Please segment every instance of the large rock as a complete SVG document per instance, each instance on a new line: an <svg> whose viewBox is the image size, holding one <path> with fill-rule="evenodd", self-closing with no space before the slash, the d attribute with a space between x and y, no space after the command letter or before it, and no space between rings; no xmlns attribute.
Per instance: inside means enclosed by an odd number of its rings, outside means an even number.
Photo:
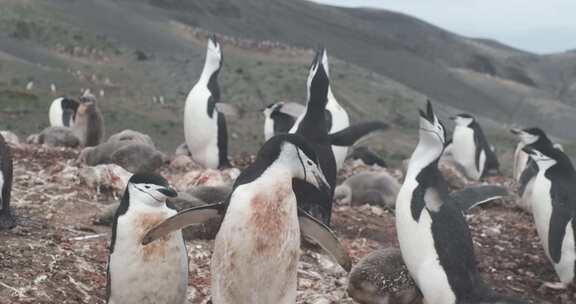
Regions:
<svg viewBox="0 0 576 304"><path fill-rule="evenodd" d="M120 143L128 141L141 144L148 145L154 148L156 147L150 136L134 130L126 129L109 137L107 142L112 143Z"/></svg>

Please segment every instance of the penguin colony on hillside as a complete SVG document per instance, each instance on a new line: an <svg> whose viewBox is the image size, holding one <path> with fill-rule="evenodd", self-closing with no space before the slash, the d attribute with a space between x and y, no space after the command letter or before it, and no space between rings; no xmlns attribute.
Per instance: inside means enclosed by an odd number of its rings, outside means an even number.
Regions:
<svg viewBox="0 0 576 304"><path fill-rule="evenodd" d="M352 177L336 188L336 175L347 157L349 148L362 137L372 132L388 128L388 124L378 121L350 124L348 113L337 101L331 87L327 51L321 48L316 54L309 69L306 105L280 101L263 109L265 142L250 165L237 177L231 189L226 189L215 202L177 212L167 200L178 195L163 177L153 172L157 167L138 168L129 180L122 198L114 213L107 271L106 300L109 304L154 303L181 304L186 302L189 263L182 228L212 221L219 223L211 263L211 304L295 303L301 238L318 245L335 259L344 270L351 271L348 292L358 303L499 304L527 303L519 298L499 294L484 282L479 271L471 234L463 212L481 203L506 196L505 188L488 185L468 188L451 193L438 165L441 158L451 161L471 180L479 180L499 172L498 159L476 119L467 113L454 116L455 129L451 140L429 100L419 119L419 141L410 159L403 184L397 183L393 177L380 173L366 173ZM576 225L576 172L567 155L538 128L510 130L520 139L514 157L514 178L519 185L522 203L532 214L545 252L559 278L559 282L545 283L549 288L564 289L575 281L576 251L575 237ZM184 113L185 150L199 165L213 169L229 167L226 122L217 105L221 102L218 78L223 62L222 47L213 35L208 41L205 63L199 79L187 95ZM395 211L397 232L400 248L380 250L368 255L352 268L352 261L330 228L335 189L337 199L351 204L355 199L378 202ZM93 95L86 93L78 101L64 96L54 100L48 112L52 130L72 133L83 147L98 146L83 151L80 157L88 162L125 144L137 145L134 151L155 148L150 138L130 130L114 136L99 147L104 135L104 122ZM0 134L0 229L10 229L17 224L10 207L12 161L9 147ZM366 148L358 148L350 156L384 168L386 164Z"/></svg>

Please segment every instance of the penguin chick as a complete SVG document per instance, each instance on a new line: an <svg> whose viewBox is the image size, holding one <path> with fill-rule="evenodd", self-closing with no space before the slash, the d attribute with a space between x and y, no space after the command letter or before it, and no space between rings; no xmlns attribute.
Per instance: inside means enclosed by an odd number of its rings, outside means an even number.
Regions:
<svg viewBox="0 0 576 304"><path fill-rule="evenodd" d="M176 192L170 188L166 180L159 175L151 173L137 173L130 178L120 205L116 212L113 223L107 274L106 300L108 304L153 304L157 303L174 304L185 304L188 281L188 259L184 240L180 231L175 231L165 236L157 242L145 246L141 244L142 238L149 229L171 216L176 215L176 211L166 206L166 198L178 196Z"/></svg>
<svg viewBox="0 0 576 304"><path fill-rule="evenodd" d="M405 264L402 258L400 250L396 248L386 248L377 250L362 258L352 269L349 276L348 289L348 294L357 302L361 304L422 304L423 299L415 283L411 277Z"/></svg>
<svg viewBox="0 0 576 304"><path fill-rule="evenodd" d="M394 209L395 200L399 190L400 190L400 185L398 181L386 171L383 170L375 172L362 172L352 176L347 179L335 189L335 199L340 201L345 204L362 204L369 203L379 205L386 208Z"/></svg>
<svg viewBox="0 0 576 304"><path fill-rule="evenodd" d="M101 143L104 135L104 122L102 114L98 108L96 102L96 98L90 94L86 94L80 98L80 104L78 107L73 127L74 132L80 140L81 145L86 147L95 146Z"/></svg>

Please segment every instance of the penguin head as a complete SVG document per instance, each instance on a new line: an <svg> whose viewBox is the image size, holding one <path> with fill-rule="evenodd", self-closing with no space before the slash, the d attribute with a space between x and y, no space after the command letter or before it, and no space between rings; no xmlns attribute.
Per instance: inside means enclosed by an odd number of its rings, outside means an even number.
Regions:
<svg viewBox="0 0 576 304"><path fill-rule="evenodd" d="M536 163L540 169L546 169L556 164L559 150L550 145L532 144L524 147L522 150L528 154Z"/></svg>
<svg viewBox="0 0 576 304"><path fill-rule="evenodd" d="M539 128L538 128L532 127L534 128L528 128L520 130L514 129L510 131L517 136L520 140L520 141L526 145L534 144L535 143L539 141L543 141L547 143L551 143L544 131Z"/></svg>
<svg viewBox="0 0 576 304"><path fill-rule="evenodd" d="M329 86L329 76L323 58L325 53L325 49L319 49L316 53L315 57L310 68L308 77L307 81L308 95L308 104L311 101L317 101L318 104L314 107L322 108L322 112L326 106ZM327 58L326 61L327 64Z"/></svg>
<svg viewBox="0 0 576 304"><path fill-rule="evenodd" d="M96 97L87 90L79 99L79 103L88 107L91 106L95 106L96 104Z"/></svg>
<svg viewBox="0 0 576 304"><path fill-rule="evenodd" d="M419 137L421 142L428 144L432 146L436 146L440 147L441 152L446 144L446 131L444 126L435 114L432 107L430 100L428 100L426 112L420 110Z"/></svg>
<svg viewBox="0 0 576 304"><path fill-rule="evenodd" d="M468 114L462 113L464 114L459 114L453 117L450 118L455 122L456 126L469 127L475 120L476 119L472 116Z"/></svg>
<svg viewBox="0 0 576 304"><path fill-rule="evenodd" d="M264 117L269 117L274 113L278 111L283 107L284 103L285 102L281 101L279 102L278 102L270 104L263 109L263 114L266 116Z"/></svg>
<svg viewBox="0 0 576 304"><path fill-rule="evenodd" d="M281 166L288 169L291 174L293 179L300 179L314 186L322 191L328 191L330 187L319 165L319 160L315 151L312 147L301 135L295 134L281 134L273 137L266 142L260 150L253 165L245 170L242 174L249 175L261 175L266 168L276 165ZM259 169L262 172L254 172ZM249 179L243 182L250 182Z"/></svg>
<svg viewBox="0 0 576 304"><path fill-rule="evenodd" d="M215 35L212 35L208 40L207 46L207 50L205 64L205 68L209 74L219 71L222 65L223 56L220 44L217 39Z"/></svg>
<svg viewBox="0 0 576 304"><path fill-rule="evenodd" d="M128 182L127 189L131 204L143 204L149 207L159 207L164 205L168 197L177 197L177 192L169 186L168 182L161 176L155 173L137 173L132 176Z"/></svg>

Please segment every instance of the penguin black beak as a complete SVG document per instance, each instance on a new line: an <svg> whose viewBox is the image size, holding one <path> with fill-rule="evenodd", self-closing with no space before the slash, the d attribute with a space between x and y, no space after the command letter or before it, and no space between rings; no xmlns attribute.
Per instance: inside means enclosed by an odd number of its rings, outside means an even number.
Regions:
<svg viewBox="0 0 576 304"><path fill-rule="evenodd" d="M171 197L173 198L178 196L178 193L173 189L169 187L165 187L167 188L162 188L158 189L158 191L167 197Z"/></svg>
<svg viewBox="0 0 576 304"><path fill-rule="evenodd" d="M211 34L209 38L214 45L216 45L218 42L216 35L217 34Z"/></svg>
<svg viewBox="0 0 576 304"><path fill-rule="evenodd" d="M526 145L523 149L522 147L522 151L530 155L535 155L534 149L527 146Z"/></svg>
<svg viewBox="0 0 576 304"><path fill-rule="evenodd" d="M434 124L434 113L431 102L429 99L427 102L427 107L426 112L419 110L420 114L420 116L428 121L433 124Z"/></svg>

